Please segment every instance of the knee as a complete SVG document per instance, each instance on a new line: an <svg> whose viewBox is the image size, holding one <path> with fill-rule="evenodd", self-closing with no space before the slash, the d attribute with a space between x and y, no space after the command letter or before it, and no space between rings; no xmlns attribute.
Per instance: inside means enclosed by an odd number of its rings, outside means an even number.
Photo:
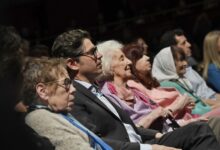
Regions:
<svg viewBox="0 0 220 150"><path fill-rule="evenodd" d="M207 133L212 132L210 126L209 127L208 123L204 122L196 122L189 124L190 125L189 128L192 128L190 129L196 133L197 132L198 134L198 132L202 133L200 132Z"/></svg>

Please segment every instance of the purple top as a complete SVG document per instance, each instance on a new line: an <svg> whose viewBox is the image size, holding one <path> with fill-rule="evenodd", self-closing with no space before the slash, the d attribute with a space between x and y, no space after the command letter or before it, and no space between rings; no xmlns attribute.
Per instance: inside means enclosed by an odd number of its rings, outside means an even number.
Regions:
<svg viewBox="0 0 220 150"><path fill-rule="evenodd" d="M133 107L127 105L125 101L119 98L113 84L109 82L105 82L105 83L101 89L101 92L122 109L128 113L128 114L134 122L134 123L138 123L140 119L146 115L147 115L158 105L152 104L151 104L150 100L143 94L139 91L135 89L131 89L132 93L134 94L134 98L135 102Z"/></svg>

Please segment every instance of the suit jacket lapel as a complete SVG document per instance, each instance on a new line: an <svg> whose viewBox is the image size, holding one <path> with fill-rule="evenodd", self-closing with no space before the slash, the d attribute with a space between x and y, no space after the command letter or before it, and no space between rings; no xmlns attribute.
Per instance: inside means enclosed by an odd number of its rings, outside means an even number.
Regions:
<svg viewBox="0 0 220 150"><path fill-rule="evenodd" d="M110 110L109 109L109 108L98 99L97 96L95 96L92 92L87 89L82 85L81 84L76 82L77 81L73 81L73 84L77 91L87 96L88 98L96 103L112 114L112 115L118 119L121 119L119 118ZM104 97L107 99L108 99L106 96ZM112 106L115 107L115 105ZM112 104L111 101L110 103ZM116 110L118 113L117 109ZM120 117L120 114L119 115Z"/></svg>
<svg viewBox="0 0 220 150"><path fill-rule="evenodd" d="M98 104L99 105L108 112L115 118L121 122L122 123L124 122L129 124L133 126L134 130L140 135L139 131L138 131L133 122L128 115L124 113L122 109L115 104L104 95L107 100L111 103L118 113L120 117L119 119L112 111L108 109L108 107L99 100L92 92L87 89L82 85L81 84L76 82L77 81L73 81L73 84L77 91L85 95L91 100Z"/></svg>

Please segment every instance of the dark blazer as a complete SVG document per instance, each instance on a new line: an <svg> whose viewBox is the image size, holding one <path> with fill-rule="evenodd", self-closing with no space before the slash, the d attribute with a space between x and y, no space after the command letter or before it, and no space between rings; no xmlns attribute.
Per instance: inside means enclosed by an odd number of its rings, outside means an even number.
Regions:
<svg viewBox="0 0 220 150"><path fill-rule="evenodd" d="M122 122L126 123L131 125L134 129L141 137L143 141L149 140L153 139L158 131L153 130L149 129L140 129L136 128L134 124L131 120L129 116L117 106L110 101L109 102L114 106L118 113L121 119L121 120L104 105L92 92L87 89L82 85L74 81L73 84L76 89L74 104L73 108L71 113L83 124L92 131L99 136L110 145L115 149L138 150L140 149L139 143L133 143L129 142L129 138L125 128ZM143 130L140 132L138 131Z"/></svg>

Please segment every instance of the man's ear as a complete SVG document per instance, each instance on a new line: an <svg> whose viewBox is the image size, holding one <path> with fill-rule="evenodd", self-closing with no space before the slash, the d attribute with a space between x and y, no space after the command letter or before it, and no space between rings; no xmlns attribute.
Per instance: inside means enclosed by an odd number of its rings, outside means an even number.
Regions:
<svg viewBox="0 0 220 150"><path fill-rule="evenodd" d="M67 58L66 63L68 67L72 70L76 70L74 71L79 70L79 65L78 67L79 63L77 61L71 58Z"/></svg>
<svg viewBox="0 0 220 150"><path fill-rule="evenodd" d="M41 83L38 83L36 86L36 92L40 98L40 99L44 101L48 101L49 95L48 91L45 84Z"/></svg>

